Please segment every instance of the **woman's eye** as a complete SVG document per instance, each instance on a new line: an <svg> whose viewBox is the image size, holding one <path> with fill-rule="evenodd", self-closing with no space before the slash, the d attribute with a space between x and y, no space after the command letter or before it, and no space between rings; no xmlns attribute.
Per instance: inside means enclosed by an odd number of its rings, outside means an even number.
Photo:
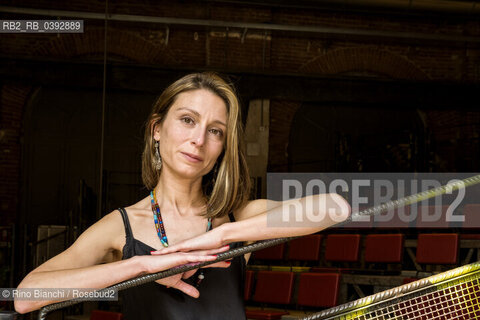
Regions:
<svg viewBox="0 0 480 320"><path fill-rule="evenodd" d="M224 133L220 130L216 129L211 129L210 132L215 135L218 136L222 136L223 134Z"/></svg>
<svg viewBox="0 0 480 320"><path fill-rule="evenodd" d="M185 117L181 119L184 123L188 124L192 124L194 123L193 119L192 119L188 117Z"/></svg>

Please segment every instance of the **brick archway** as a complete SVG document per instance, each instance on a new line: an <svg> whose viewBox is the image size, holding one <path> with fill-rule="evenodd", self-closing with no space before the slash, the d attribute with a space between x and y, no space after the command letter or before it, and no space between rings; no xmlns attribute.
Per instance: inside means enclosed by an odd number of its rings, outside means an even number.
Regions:
<svg viewBox="0 0 480 320"><path fill-rule="evenodd" d="M381 49L377 47L370 46L368 47L346 48L333 50L325 54L318 56L304 64L298 71L302 73L326 75L336 75L350 73L354 72L372 74L391 79L412 80L422 81L423 80L429 80L430 76L419 68L405 57L398 54ZM287 151L292 121L297 111L303 103L300 101L271 101L271 138L269 152L269 171L288 171L288 155Z"/></svg>
<svg viewBox="0 0 480 320"><path fill-rule="evenodd" d="M335 49L325 54L318 56L304 64L299 68L299 72L320 74L327 75L333 75L342 74L350 72L363 72L372 73L388 77L393 79L424 80L429 80L430 76L405 57L401 55L377 47L369 46L367 47L362 47Z"/></svg>
<svg viewBox="0 0 480 320"><path fill-rule="evenodd" d="M175 62L174 54L164 43L164 32L150 33L148 39L137 34L119 29L109 28L107 47L108 55L116 57L120 57L128 61L144 63L152 63L171 64ZM77 34L65 34L58 38L53 39L47 43L40 46L34 50L34 54L41 56L46 56L62 58L85 57L95 60L102 60L104 52L104 28L89 28L87 33L79 35Z"/></svg>

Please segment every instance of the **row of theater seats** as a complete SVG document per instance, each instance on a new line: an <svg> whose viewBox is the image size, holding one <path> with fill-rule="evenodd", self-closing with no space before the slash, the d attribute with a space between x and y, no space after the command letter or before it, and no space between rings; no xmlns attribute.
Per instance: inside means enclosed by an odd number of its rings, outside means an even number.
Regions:
<svg viewBox="0 0 480 320"><path fill-rule="evenodd" d="M260 303L288 306L293 303L297 306L313 307L317 307L321 308L334 306L337 304L337 300L340 282L340 274L336 273L300 273L277 271L254 271L248 270L246 274L245 289L245 300L251 300ZM247 308L246 313L248 319L279 319L289 312L279 310L251 309ZM294 283L299 283L296 287Z"/></svg>
<svg viewBox="0 0 480 320"><path fill-rule="evenodd" d="M269 270L265 270L251 266L246 275L245 288L245 300L249 306L247 313L248 319L279 319L284 315L289 313L284 309L308 310L332 307L340 303L346 302L339 298L342 290L347 290L348 286L356 283L351 283L344 279L351 270L343 270L339 268L326 268L319 265L322 255L326 261L355 262L360 259L360 252L365 263L393 263L402 264L405 240L405 234L369 234L363 236L359 234L335 234L325 235L316 234L307 236L254 253L254 260L271 264ZM416 240L416 263L421 264L456 264L458 259L460 235L455 233L419 234ZM310 261L317 262L316 266L302 269L298 272L291 272L296 269L279 265L281 260L294 261ZM359 274L363 274L361 270L355 270L348 278L356 278ZM397 276L404 283L415 280L407 277ZM390 277L371 275L371 279L385 279ZM390 282L386 280L385 285Z"/></svg>
<svg viewBox="0 0 480 320"><path fill-rule="evenodd" d="M267 262L271 263L275 261L310 261L319 262L323 257L325 261L338 262L359 262L362 236L358 234L331 234L326 236L323 255L322 255L322 242L325 236L316 234L293 240L288 244L282 244L255 252L252 258L253 262ZM420 234L417 239L416 262L430 264L456 264L458 259L459 234L449 233L439 234ZM405 236L401 234L370 234L364 236L363 261L367 263L401 263L403 258Z"/></svg>

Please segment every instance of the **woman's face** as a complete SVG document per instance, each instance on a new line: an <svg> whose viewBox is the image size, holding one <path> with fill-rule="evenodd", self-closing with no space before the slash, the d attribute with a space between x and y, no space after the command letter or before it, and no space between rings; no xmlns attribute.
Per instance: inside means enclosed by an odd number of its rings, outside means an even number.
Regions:
<svg viewBox="0 0 480 320"><path fill-rule="evenodd" d="M162 170L168 170L185 178L197 178L205 175L212 169L217 159L223 150L227 127L227 109L223 100L209 90L199 89L179 94L167 114L163 122L154 128L154 139L159 141L163 166Z"/></svg>

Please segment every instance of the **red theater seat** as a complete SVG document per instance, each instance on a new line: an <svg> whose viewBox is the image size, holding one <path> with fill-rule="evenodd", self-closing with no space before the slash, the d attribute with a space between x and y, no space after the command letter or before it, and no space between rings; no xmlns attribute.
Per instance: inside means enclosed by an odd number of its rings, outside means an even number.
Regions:
<svg viewBox="0 0 480 320"><path fill-rule="evenodd" d="M326 261L350 262L354 262L358 261L359 250L360 246L360 234L337 234L333 235L327 235L325 257Z"/></svg>
<svg viewBox="0 0 480 320"><path fill-rule="evenodd" d="M259 271L257 274L257 279L255 291L253 299L254 301L267 303L280 304L289 304L291 300L294 276L294 272L272 271Z"/></svg>
<svg viewBox="0 0 480 320"><path fill-rule="evenodd" d="M403 234L371 234L366 236L365 241L365 253L364 258L365 262L373 262L392 263L399 263L402 261L403 253L403 242L404 238Z"/></svg>
<svg viewBox="0 0 480 320"><path fill-rule="evenodd" d="M459 238L458 234L420 234L418 237L416 259L418 263L433 264L456 264L458 259L458 250Z"/></svg>
<svg viewBox="0 0 480 320"><path fill-rule="evenodd" d="M91 311L90 320L122 320L123 316L121 313L115 312L106 311L98 310L94 310L92 312Z"/></svg>
<svg viewBox="0 0 480 320"><path fill-rule="evenodd" d="M253 255L254 260L255 259L262 260L282 260L284 255L285 243L281 243L281 244L270 247L256 251Z"/></svg>
<svg viewBox="0 0 480 320"><path fill-rule="evenodd" d="M253 300L257 302L276 304L290 304L294 280L294 272L270 271L259 271L257 274L257 278ZM280 319L282 315L288 314L288 312L273 310L246 310L248 320L249 319Z"/></svg>
<svg viewBox="0 0 480 320"><path fill-rule="evenodd" d="M334 273L301 273L300 278L297 301L299 305L317 307L332 307L337 305L337 301L340 281L340 274Z"/></svg>
<svg viewBox="0 0 480 320"><path fill-rule="evenodd" d="M289 243L289 249L288 260L314 261L318 261L320 257L321 243L322 239L322 235L310 235L306 236L293 240Z"/></svg>

